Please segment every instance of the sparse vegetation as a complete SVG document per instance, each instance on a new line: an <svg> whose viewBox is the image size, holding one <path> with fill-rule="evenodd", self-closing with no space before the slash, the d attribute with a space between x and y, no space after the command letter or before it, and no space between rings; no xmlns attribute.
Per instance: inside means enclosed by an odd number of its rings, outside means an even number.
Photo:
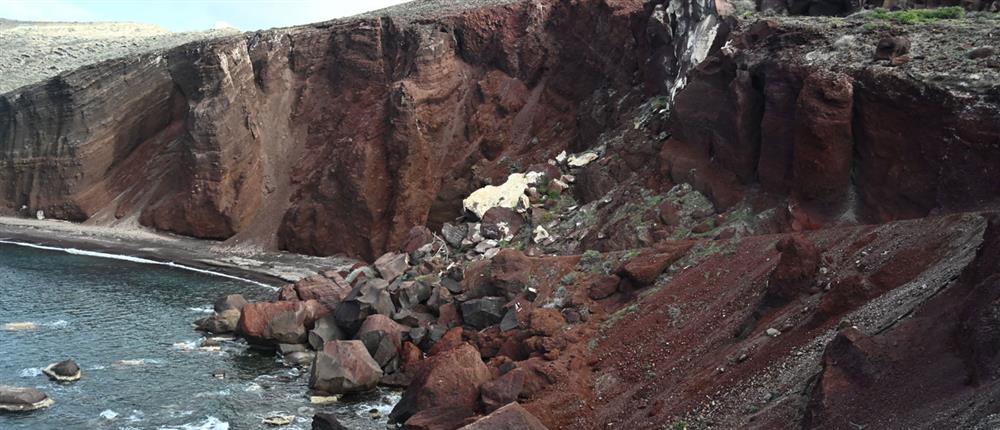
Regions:
<svg viewBox="0 0 1000 430"><path fill-rule="evenodd" d="M961 19L965 17L965 11L962 7L955 6L950 7L923 9L914 9L895 11L891 11L881 8L875 9L869 16L870 18L895 22L901 24L907 25L931 23L940 20Z"/></svg>

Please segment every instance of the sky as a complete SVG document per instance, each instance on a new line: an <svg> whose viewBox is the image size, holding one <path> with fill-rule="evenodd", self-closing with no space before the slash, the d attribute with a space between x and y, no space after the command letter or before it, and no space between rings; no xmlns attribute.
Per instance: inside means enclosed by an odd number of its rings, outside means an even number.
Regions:
<svg viewBox="0 0 1000 430"><path fill-rule="evenodd" d="M173 31L203 30L225 26L235 27L243 31L248 31L316 22L352 15L401 3L406 0L77 0L0 0L0 18L29 21L125 21L146 23L159 25Z"/></svg>

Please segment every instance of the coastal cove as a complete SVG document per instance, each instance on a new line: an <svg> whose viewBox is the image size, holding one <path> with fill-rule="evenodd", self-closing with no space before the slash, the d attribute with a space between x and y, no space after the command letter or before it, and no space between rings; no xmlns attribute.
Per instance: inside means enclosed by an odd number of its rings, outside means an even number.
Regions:
<svg viewBox="0 0 1000 430"><path fill-rule="evenodd" d="M304 395L306 380L303 370L283 364L278 355L254 351L241 341L221 340L219 348L201 348L202 334L192 329L190 322L211 312L213 301L224 294L237 292L252 300L265 300L274 294L273 286L243 279L236 273L219 276L136 259L100 258L82 250L74 253L0 242L0 363L0 384L39 388L56 402L51 408L26 414L0 415L0 429L108 428L201 429L257 428L265 417L276 414L295 416L293 424L283 428L308 428L311 415L319 411L333 413L353 428L384 428L385 424L371 418L369 410L376 409L385 417L398 395L381 391L321 408L310 404ZM83 379L70 385L50 381L40 372L42 367L66 359L74 359L83 371Z"/></svg>

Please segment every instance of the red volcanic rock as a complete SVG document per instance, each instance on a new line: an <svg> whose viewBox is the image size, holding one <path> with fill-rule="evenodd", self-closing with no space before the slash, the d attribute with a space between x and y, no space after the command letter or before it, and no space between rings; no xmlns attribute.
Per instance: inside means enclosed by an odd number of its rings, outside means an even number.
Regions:
<svg viewBox="0 0 1000 430"><path fill-rule="evenodd" d="M465 423L475 416L475 413L467 408L461 407L441 406L422 410L406 420L404 428L408 430L454 430L465 425Z"/></svg>
<svg viewBox="0 0 1000 430"><path fill-rule="evenodd" d="M331 341L325 343L322 351L318 351L310 371L309 387L332 394L344 394L364 392L374 389L382 375L382 371L378 364L374 361L361 341Z"/></svg>
<svg viewBox="0 0 1000 430"><path fill-rule="evenodd" d="M508 248L504 248L497 255L492 258L490 266L491 283L498 289L506 293L510 298L521 292L527 287L529 280L528 276L531 268L529 259L519 250Z"/></svg>
<svg viewBox="0 0 1000 430"><path fill-rule="evenodd" d="M466 270L462 283L462 289L469 298L477 298L504 295L510 300L525 289L528 285L531 266L529 258L521 251L510 248L504 248L490 260L482 260L472 263Z"/></svg>
<svg viewBox="0 0 1000 430"><path fill-rule="evenodd" d="M477 408L480 386L491 379L491 372L482 360L476 348L469 344L465 344L426 359L399 401L390 414L390 419L395 422L404 422L417 413L431 408L442 407L462 408L473 413Z"/></svg>
<svg viewBox="0 0 1000 430"><path fill-rule="evenodd" d="M635 283L641 286L649 285L655 282L658 276L662 273L674 262L681 258L687 251L690 247L689 243L671 246L670 249L644 251L637 256L626 262L618 271L620 276L626 277Z"/></svg>
<svg viewBox="0 0 1000 430"><path fill-rule="evenodd" d="M413 372L420 364L423 359L423 352L412 342L407 341L403 343L400 354L400 364L403 370L407 372Z"/></svg>
<svg viewBox="0 0 1000 430"><path fill-rule="evenodd" d="M404 253L394 253L390 252L383 255L376 260L373 265L381 276L386 281L391 282L403 274L409 267L409 262L408 255Z"/></svg>
<svg viewBox="0 0 1000 430"><path fill-rule="evenodd" d="M394 321L390 318L384 315L379 314L375 314L367 317L361 326L356 336L361 340L366 334L378 332L383 334L388 337L396 348L401 348L403 333L409 330L408 328Z"/></svg>
<svg viewBox="0 0 1000 430"><path fill-rule="evenodd" d="M565 326L566 322L562 314L559 310L550 308L536 308L530 314L530 322L529 327L535 334L546 336L552 336Z"/></svg>
<svg viewBox="0 0 1000 430"><path fill-rule="evenodd" d="M621 279L616 275L610 275L608 276L600 277L592 282L588 289L588 294L591 299L598 300L606 298L618 291L618 287L621 281Z"/></svg>
<svg viewBox="0 0 1000 430"><path fill-rule="evenodd" d="M516 368L504 374L498 378L483 384L481 388L481 399L485 412L489 413L509 403L517 401L523 389L525 378L525 370Z"/></svg>
<svg viewBox="0 0 1000 430"><path fill-rule="evenodd" d="M499 229L500 224L506 226L508 235L517 235L524 223L524 219L522 215L511 209L498 206L488 209L481 220L481 228L485 237L485 231L490 228L494 228ZM496 239L503 239L503 237L495 238Z"/></svg>
<svg viewBox="0 0 1000 430"><path fill-rule="evenodd" d="M429 356L439 355L438 354L458 347L463 344L463 331L462 327L454 327L446 332L443 337L434 344L428 352Z"/></svg>
<svg viewBox="0 0 1000 430"><path fill-rule="evenodd" d="M767 305L781 305L790 301L802 294L811 286L819 269L821 253L817 246L800 235L791 235L780 240L775 246L781 254L778 264L768 277L768 290L764 300Z"/></svg>
<svg viewBox="0 0 1000 430"><path fill-rule="evenodd" d="M245 337L248 342L259 345L275 345L279 343L294 344L306 343L308 330L312 328L315 321L330 313L329 309L315 300L301 301L260 302L245 305L241 314L237 327L237 333Z"/></svg>
<svg viewBox="0 0 1000 430"><path fill-rule="evenodd" d="M846 196L850 184L853 152L852 120L853 108L853 91L851 79L845 75L825 72L815 72L806 78L798 98L794 131L794 156L793 170L794 182L793 195L805 205L815 206L822 210L838 209Z"/></svg>
<svg viewBox="0 0 1000 430"><path fill-rule="evenodd" d="M399 250L405 253L410 254L425 245L433 242L434 238L433 232L428 227L421 225L412 227Z"/></svg>
<svg viewBox="0 0 1000 430"><path fill-rule="evenodd" d="M478 420L473 423L461 428L461 430L504 430L508 429L531 430L547 430L547 427L542 424L536 417L526 410L519 404L515 402L507 405Z"/></svg>
<svg viewBox="0 0 1000 430"><path fill-rule="evenodd" d="M309 300L316 300L332 309L349 295L351 291L351 286L338 274L334 272L330 272L326 275L313 275L302 279L293 284L282 287L279 296L279 300L300 300L304 301Z"/></svg>

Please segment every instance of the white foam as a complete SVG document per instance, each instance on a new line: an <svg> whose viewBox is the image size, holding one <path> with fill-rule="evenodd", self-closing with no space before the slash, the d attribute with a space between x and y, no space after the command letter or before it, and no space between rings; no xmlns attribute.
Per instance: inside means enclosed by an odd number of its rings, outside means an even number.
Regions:
<svg viewBox="0 0 1000 430"><path fill-rule="evenodd" d="M108 409L106 410L105 410L100 413L100 417L105 419L108 420L112 420L116 419L119 415L118 413L112 410Z"/></svg>
<svg viewBox="0 0 1000 430"><path fill-rule="evenodd" d="M36 377L42 375L42 372L40 368L26 368L20 370L19 375L21 377Z"/></svg>
<svg viewBox="0 0 1000 430"><path fill-rule="evenodd" d="M166 262L125 255L83 250L72 248L64 248L13 241L5 240L0 240L0 243L28 247L32 248L65 252L74 255L78 255L118 260L144 264L160 265L215 276L231 279L253 284L275 290L279 289L277 287L248 279L224 273L182 265L172 262Z"/></svg>
<svg viewBox="0 0 1000 430"><path fill-rule="evenodd" d="M55 321L46 323L43 323L43 327L44 326L52 328L64 328L68 326L69 322L65 320L59 320Z"/></svg>
<svg viewBox="0 0 1000 430"><path fill-rule="evenodd" d="M214 312L214 308L213 305L204 305L206 306L198 307L189 307L188 310L189 310L196 313L205 313L209 314Z"/></svg>
<svg viewBox="0 0 1000 430"><path fill-rule="evenodd" d="M138 410L132 410L130 415L127 418L128 421L133 423L142 421L144 418L144 414L142 411Z"/></svg>
<svg viewBox="0 0 1000 430"><path fill-rule="evenodd" d="M193 423L184 424L178 427L160 427L161 430L229 430L229 423L222 421L217 418L212 416L208 416L204 420Z"/></svg>

